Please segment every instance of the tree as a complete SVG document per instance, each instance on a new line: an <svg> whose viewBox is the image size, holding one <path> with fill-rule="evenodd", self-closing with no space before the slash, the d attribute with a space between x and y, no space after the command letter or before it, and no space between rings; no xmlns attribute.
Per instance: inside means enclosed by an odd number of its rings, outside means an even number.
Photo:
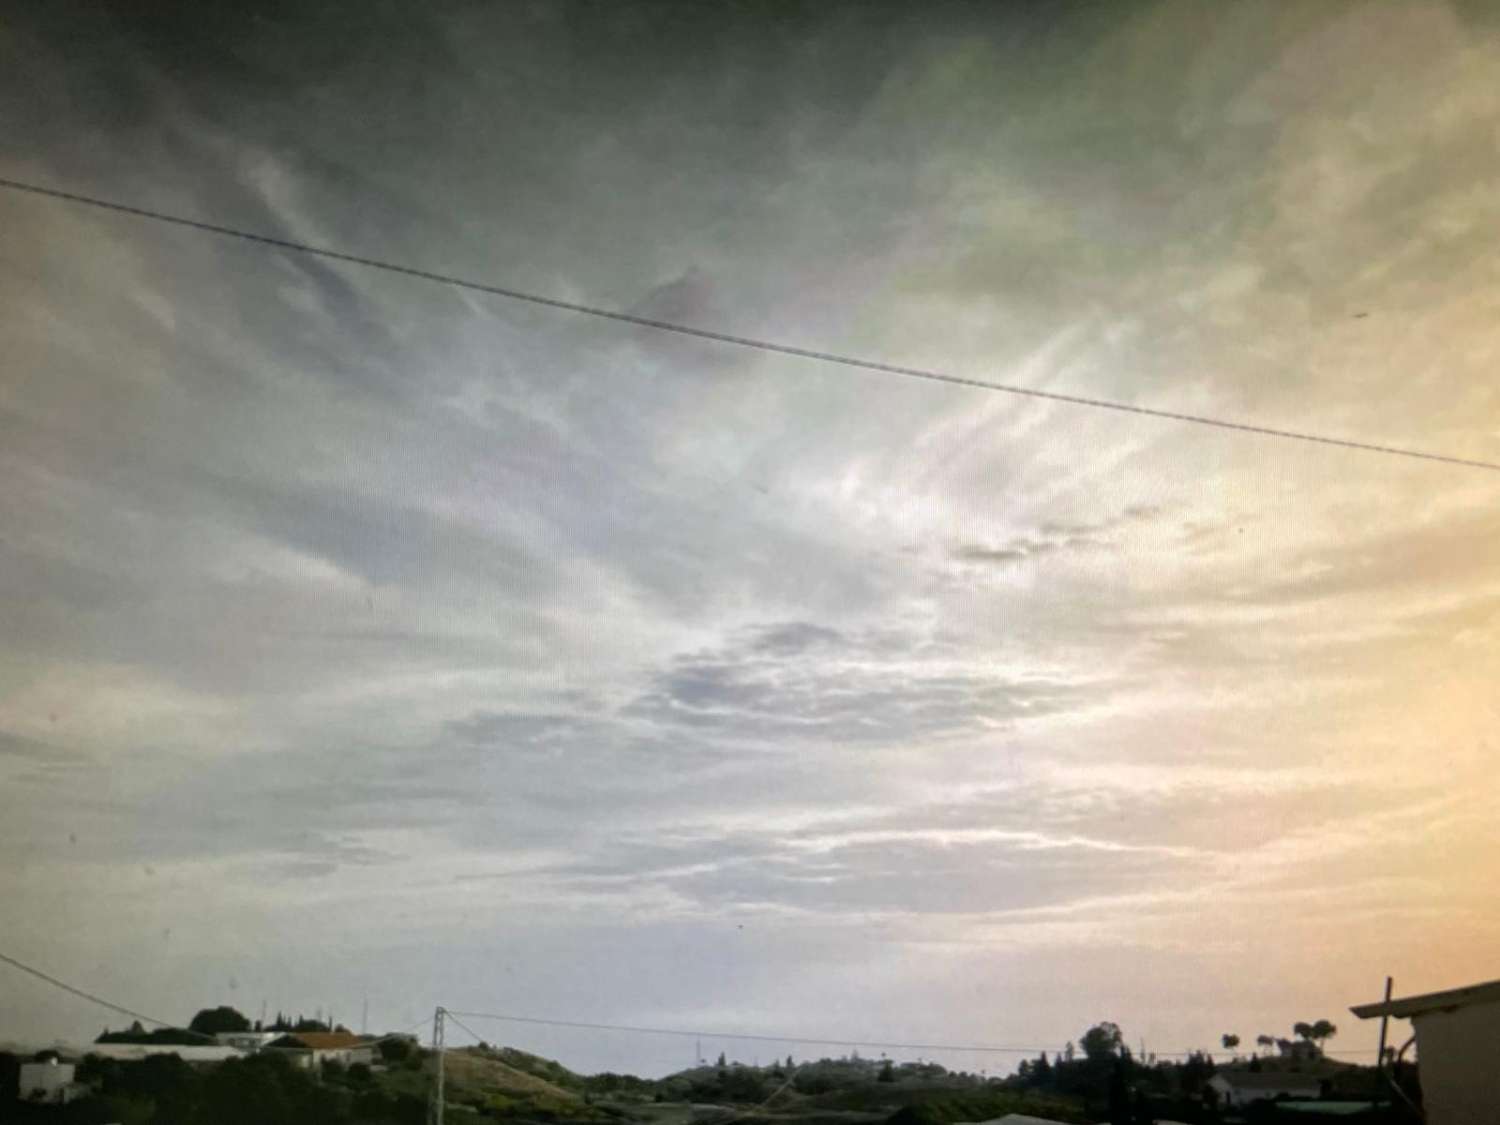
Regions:
<svg viewBox="0 0 1500 1125"><path fill-rule="evenodd" d="M383 1061L389 1063L398 1063L407 1059L416 1049L415 1041L404 1036L393 1036L382 1040L376 1045Z"/></svg>
<svg viewBox="0 0 1500 1125"><path fill-rule="evenodd" d="M1276 1046L1276 1038L1267 1034L1259 1034L1256 1038L1256 1042L1259 1047L1270 1049Z"/></svg>
<svg viewBox="0 0 1500 1125"><path fill-rule="evenodd" d="M249 1019L232 1007L220 1006L215 1008L200 1010L192 1019L189 1025L189 1029L204 1035L214 1035L227 1032L241 1032L249 1030L251 1026Z"/></svg>
<svg viewBox="0 0 1500 1125"><path fill-rule="evenodd" d="M1085 1032L1080 1041L1085 1057L1091 1061L1108 1059L1119 1056L1123 1042L1122 1032L1116 1023L1106 1021L1096 1025Z"/></svg>
<svg viewBox="0 0 1500 1125"><path fill-rule="evenodd" d="M1326 1019L1319 1019L1311 1026L1309 1038L1317 1044L1320 1053L1322 1053L1324 1043L1337 1034L1337 1027Z"/></svg>
<svg viewBox="0 0 1500 1125"><path fill-rule="evenodd" d="M1221 1043L1224 1049L1232 1052L1236 1050L1240 1044L1240 1037L1236 1034L1230 1033L1226 1033L1221 1036Z"/></svg>
<svg viewBox="0 0 1500 1125"><path fill-rule="evenodd" d="M1322 1044L1337 1033L1337 1027L1326 1019L1320 1019L1313 1023L1303 1022L1296 1023L1293 1028L1294 1034L1315 1048L1318 1054L1322 1054Z"/></svg>
<svg viewBox="0 0 1500 1125"><path fill-rule="evenodd" d="M1180 1065L1179 1074L1183 1092L1190 1096L1196 1096L1215 1072L1216 1068L1211 1057L1204 1052L1194 1052Z"/></svg>
<svg viewBox="0 0 1500 1125"><path fill-rule="evenodd" d="M718 1057L716 1065L720 1069L727 1067L726 1055L722 1050Z"/></svg>
<svg viewBox="0 0 1500 1125"><path fill-rule="evenodd" d="M881 1068L877 1080L881 1082L890 1083L894 1083L896 1078L892 1062L886 1058Z"/></svg>

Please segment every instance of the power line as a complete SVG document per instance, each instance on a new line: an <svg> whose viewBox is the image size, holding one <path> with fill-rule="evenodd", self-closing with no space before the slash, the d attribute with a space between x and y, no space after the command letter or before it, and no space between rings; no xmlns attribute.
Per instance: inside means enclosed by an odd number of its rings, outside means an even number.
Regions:
<svg viewBox="0 0 1500 1125"><path fill-rule="evenodd" d="M791 1067L783 1082L768 1096L759 1103L745 1111L735 1111L721 1117L712 1125L734 1125L738 1122L748 1119L767 1107L793 1084L799 1068ZM464 1031L479 1044L486 1044L486 1040L471 1029L450 1010L445 1008L443 1012L444 1019L452 1022Z"/></svg>
<svg viewBox="0 0 1500 1125"><path fill-rule="evenodd" d="M130 1017L141 1022L199 1037L217 1044L217 1040L212 1036L137 1012L71 985L5 954L0 952L0 962L4 962L53 986L105 1008Z"/></svg>
<svg viewBox="0 0 1500 1125"><path fill-rule="evenodd" d="M430 1023L430 1017L425 1017L421 1020L402 1031L388 1033L377 1038L370 1039L362 1036L359 1046L364 1047L372 1047L388 1041L410 1038L417 1030L424 1028ZM289 1032L285 1034L295 1035L297 1032Z"/></svg>
<svg viewBox="0 0 1500 1125"><path fill-rule="evenodd" d="M730 1033L632 1025L598 1023L467 1011L455 1012L445 1009L448 1015L551 1027L724 1040L762 1042L812 1046L861 1047L885 1050L936 1051L1008 1054L1036 1054L1057 1049L1053 1047L939 1043L886 1042L852 1038L828 1038L748 1033ZM1186 1057L1198 1052L1192 1050L1151 1053L1157 1057ZM1368 1054L1373 1052L1363 1050L1325 1051L1324 1054Z"/></svg>
<svg viewBox="0 0 1500 1125"><path fill-rule="evenodd" d="M970 1045L878 1042L854 1038L825 1038L747 1033L734 1033L574 1021L493 1013L459 1012L461 1016L478 1019L491 1019L515 1023L566 1028L695 1038L824 1046L865 1047L884 1049L945 1050L999 1053L1023 1053L1039 1051L1047 1048Z"/></svg>
<svg viewBox="0 0 1500 1125"><path fill-rule="evenodd" d="M445 1008L443 1013L445 1019L450 1020L473 1038L477 1044L483 1044L488 1042L457 1018L451 1010Z"/></svg>
<svg viewBox="0 0 1500 1125"><path fill-rule="evenodd" d="M139 1021L203 1039L215 1045L222 1046L215 1036L143 1014L76 987L1 952L0 961L55 987L107 1009ZM407 1036L413 1031L426 1025L426 1018L405 1031L390 1033L381 1037L362 1041L361 1046L375 1046L383 1042Z"/></svg>
<svg viewBox="0 0 1500 1125"><path fill-rule="evenodd" d="M457 1011L444 1008L443 1013L478 1042L484 1042L481 1037L461 1021L460 1017L563 1028L811 1046L865 1047L886 1050L907 1050L1018 1054L1039 1053L1056 1048L960 1044L891 1042L849 1038L827 1038L749 1033L733 1033L563 1020L496 1013ZM217 1043L213 1036L187 1029L143 1014L76 987L1 952L0 960L55 987L103 1007L144 1022L198 1036ZM363 1045L375 1045L388 1040L404 1037L427 1023L425 1018L406 1031L390 1033ZM1196 1053L1192 1050L1171 1052L1151 1052L1157 1057L1183 1057ZM1368 1050L1323 1051L1323 1054L1373 1054Z"/></svg>
<svg viewBox="0 0 1500 1125"><path fill-rule="evenodd" d="M383 271L536 305L739 347L867 371L1071 405L1347 449L1500 472L1500 463L1249 423L1229 419L1135 405L1118 401L986 381L934 370L892 364L651 318L472 280L333 249L216 224L61 189L0 177L1 187Z"/></svg>

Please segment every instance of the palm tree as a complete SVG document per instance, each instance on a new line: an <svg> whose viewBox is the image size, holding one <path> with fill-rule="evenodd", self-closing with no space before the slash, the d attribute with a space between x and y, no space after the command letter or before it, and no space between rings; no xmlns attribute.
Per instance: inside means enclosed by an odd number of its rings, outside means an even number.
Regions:
<svg viewBox="0 0 1500 1125"><path fill-rule="evenodd" d="M1221 1036L1221 1044L1226 1051L1234 1052L1240 1044L1240 1037L1236 1034L1230 1033L1226 1033Z"/></svg>

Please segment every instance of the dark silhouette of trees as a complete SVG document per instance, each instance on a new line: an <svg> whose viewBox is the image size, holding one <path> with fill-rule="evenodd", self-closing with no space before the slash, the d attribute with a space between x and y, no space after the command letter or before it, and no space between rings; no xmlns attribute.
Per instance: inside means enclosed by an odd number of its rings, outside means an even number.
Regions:
<svg viewBox="0 0 1500 1125"><path fill-rule="evenodd" d="M336 1027L325 1021L318 1019L305 1017L299 1013L294 1021L282 1013L278 1012L274 1021L265 1028L269 1031L285 1032L320 1031L326 1032L338 1030L348 1030L340 1026Z"/></svg>
<svg viewBox="0 0 1500 1125"><path fill-rule="evenodd" d="M381 1040L376 1046L383 1061L389 1063L401 1063L416 1052L417 1046L415 1041L404 1036L398 1036Z"/></svg>
<svg viewBox="0 0 1500 1125"><path fill-rule="evenodd" d="M1123 1043L1123 1036L1117 1024L1106 1021L1092 1027L1083 1035L1080 1041L1085 1057L1093 1062L1119 1056Z"/></svg>
<svg viewBox="0 0 1500 1125"><path fill-rule="evenodd" d="M251 1026L249 1019L230 1006L219 1006L214 1008L200 1010L192 1019L189 1025L190 1030L207 1035L229 1032L240 1032L249 1030Z"/></svg>
<svg viewBox="0 0 1500 1125"><path fill-rule="evenodd" d="M1296 1023L1293 1028L1294 1034L1309 1044L1321 1055L1323 1051L1323 1044L1337 1033L1337 1027L1326 1019L1320 1019L1313 1023L1303 1022Z"/></svg>
<svg viewBox="0 0 1500 1125"><path fill-rule="evenodd" d="M1324 1050L1324 1046L1327 1040L1337 1035L1337 1027L1326 1019L1319 1019L1313 1025L1311 1032L1311 1038L1318 1046L1320 1053Z"/></svg>
<svg viewBox="0 0 1500 1125"><path fill-rule="evenodd" d="M1209 1078L1215 1073L1216 1067L1211 1056L1203 1052L1199 1051L1191 1054L1179 1067L1179 1077L1183 1092L1190 1096L1196 1096L1200 1094Z"/></svg>
<svg viewBox="0 0 1500 1125"><path fill-rule="evenodd" d="M1221 1036L1221 1043L1224 1049L1231 1052L1238 1048L1241 1042L1240 1037L1236 1034L1230 1033L1226 1033Z"/></svg>

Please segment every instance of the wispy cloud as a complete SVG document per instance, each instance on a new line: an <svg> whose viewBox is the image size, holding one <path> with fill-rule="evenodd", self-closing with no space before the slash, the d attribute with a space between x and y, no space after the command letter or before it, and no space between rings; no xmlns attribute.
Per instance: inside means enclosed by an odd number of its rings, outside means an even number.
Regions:
<svg viewBox="0 0 1500 1125"><path fill-rule="evenodd" d="M1491 804L1500 538L1494 481L1480 474L898 380L594 322L9 194L0 293L8 372L0 399L0 841L21 950L147 1004L243 980L290 1005L400 979L379 1018L465 990L506 992L540 1010L817 1026L835 1012L891 1038L915 994L927 1016L988 1038L1074 1037L1107 994L1126 1023L1174 1019L1185 1042L1220 1030L1189 982L1214 979L1219 1010L1333 1010L1387 972L1479 971L1453 932L1494 933ZM787 23L631 6L584 26L545 6L501 16L443 5L417 15L341 21L337 45L310 14L268 30L237 15L168 28L102 11L32 15L0 32L0 102L15 125L5 173L607 306L1036 387L1497 459L1500 387L1494 378L1496 28L1447 5L1195 8L1169 3L1100 10L923 17L838 5ZM1387 950L1361 931L1329 968L1317 935L1339 918L1380 919ZM30 993L14 1019L62 1033L95 1021ZM670 1065L573 1040L557 1045L606 1066Z"/></svg>

